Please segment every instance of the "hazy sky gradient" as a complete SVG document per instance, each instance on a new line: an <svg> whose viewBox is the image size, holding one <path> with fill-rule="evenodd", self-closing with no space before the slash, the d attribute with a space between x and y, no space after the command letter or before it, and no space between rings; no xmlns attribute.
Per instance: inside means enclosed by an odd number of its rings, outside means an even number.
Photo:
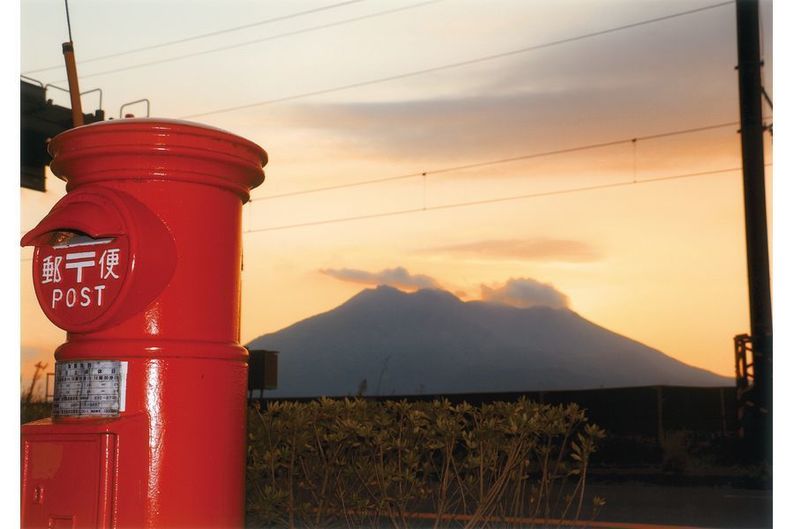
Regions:
<svg viewBox="0 0 794 529"><path fill-rule="evenodd" d="M734 5L728 5L652 24L475 64L236 111L204 115L194 120L233 131L262 145L270 155L266 179L244 211L244 242L242 338L244 342L340 304L367 284L402 273L407 289L423 278L471 300L498 294L510 280L548 287L581 316L689 363L727 376L733 373L732 336L749 331L740 173L736 171L642 184L645 179L740 168L737 85ZM162 64L85 78L80 89L102 88L104 109L117 117L120 104L147 96L154 116L174 118L358 83L506 52L718 3L714 1L525 1L443 0L403 11ZM86 59L330 5L333 1L82 1L70 2L78 70L83 75L290 32L418 3L370 0L200 40L87 63ZM67 37L62 1L26 0L21 7L21 71L61 64L60 45ZM29 261L21 262L23 371L65 339L45 318L33 299ZM63 193L63 183L48 177L48 194L22 190L22 228L31 227ZM771 2L762 1L765 85L772 96ZM620 140L616 145L457 170L449 168ZM270 198L275 195L407 174L420 175L388 182ZM731 124L703 132L630 142L632 138L717 124ZM45 83L65 79L63 68L29 74ZM454 208L444 206L520 195L535 197ZM551 194L564 189L628 184L576 193ZM330 219L365 216L367 220L321 223ZM94 110L96 95L84 97L85 110ZM377 218L383 212L427 210ZM52 91L59 105L68 100Z"/></svg>

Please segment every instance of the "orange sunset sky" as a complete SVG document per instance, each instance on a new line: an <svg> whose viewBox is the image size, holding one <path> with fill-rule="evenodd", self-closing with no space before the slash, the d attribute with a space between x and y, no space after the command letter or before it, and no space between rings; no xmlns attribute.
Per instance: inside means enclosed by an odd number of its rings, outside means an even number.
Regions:
<svg viewBox="0 0 794 529"><path fill-rule="evenodd" d="M507 281L521 278L529 288L507 302L525 306L541 302L549 292L583 317L690 364L732 377L732 337L749 331L738 121L734 3L692 0L559 1L411 0L136 1L74 0L69 5L82 91L101 87L106 115L118 117L121 104L148 97L153 117L182 118L223 128L261 144L270 154L266 180L244 208L243 343L340 304L360 290L383 282L408 290L432 284L468 300L499 298ZM60 44L68 39L63 1L25 0L20 7L20 71L28 77L66 87ZM47 360L66 335L47 321L34 299L29 248L20 253L22 383L38 359ZM21 232L30 229L64 193L63 183L48 174L48 193L21 190ZM773 99L772 2L761 1L764 87ZM93 111L99 103L95 93L83 97L84 112ZM47 96L68 107L68 97L50 89ZM767 136L766 163L772 164L771 140ZM128 111L144 116L146 107L137 104ZM767 175L767 197L772 195L771 165ZM363 185L342 185L412 175Z"/></svg>

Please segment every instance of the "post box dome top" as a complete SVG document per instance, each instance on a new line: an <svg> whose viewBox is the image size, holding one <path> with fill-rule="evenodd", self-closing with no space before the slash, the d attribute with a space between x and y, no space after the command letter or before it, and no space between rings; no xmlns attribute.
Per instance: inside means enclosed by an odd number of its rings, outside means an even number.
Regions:
<svg viewBox="0 0 794 529"><path fill-rule="evenodd" d="M86 184L110 180L165 180L184 181L212 185L234 191L246 202L250 190L264 182L263 166L269 161L265 150L249 140L215 127L180 120L153 118L128 118L95 123L71 129L53 138L48 148L53 160L51 164L52 172L67 183L67 191Z"/></svg>

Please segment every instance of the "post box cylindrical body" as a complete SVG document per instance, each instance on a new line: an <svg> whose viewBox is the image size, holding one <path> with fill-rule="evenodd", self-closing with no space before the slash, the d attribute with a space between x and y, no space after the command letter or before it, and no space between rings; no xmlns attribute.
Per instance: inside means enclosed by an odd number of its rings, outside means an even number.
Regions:
<svg viewBox="0 0 794 529"><path fill-rule="evenodd" d="M52 171L67 182L67 194L41 223L23 238L23 244L35 245L33 278L41 308L54 323L67 331L67 341L57 349L54 417L23 426L22 525L52 527L52 516L63 516L80 527L159 528L242 527L244 522L244 480L246 444L247 351L239 344L241 245L241 211L250 189L262 183L267 154L255 144L221 130L181 121L145 119L127 119L78 127L56 137L51 143ZM71 468L88 468L89 480L81 491L64 484L76 471ZM69 495L84 497L96 493L98 507L69 505Z"/></svg>

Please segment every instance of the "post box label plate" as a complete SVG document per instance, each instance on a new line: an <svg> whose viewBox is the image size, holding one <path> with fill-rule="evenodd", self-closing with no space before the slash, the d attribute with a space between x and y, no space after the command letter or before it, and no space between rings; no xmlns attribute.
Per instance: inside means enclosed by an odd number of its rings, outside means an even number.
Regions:
<svg viewBox="0 0 794 529"><path fill-rule="evenodd" d="M66 329L93 321L106 312L118 296L128 271L129 250L126 237L95 239L87 237L72 237L60 243L38 246L34 262L34 281L38 296L43 309L53 322Z"/></svg>
<svg viewBox="0 0 794 529"><path fill-rule="evenodd" d="M69 361L56 363L55 374L55 389L53 411L54 417L115 417L125 410L126 390L127 362L111 360L92 360L88 361Z"/></svg>

